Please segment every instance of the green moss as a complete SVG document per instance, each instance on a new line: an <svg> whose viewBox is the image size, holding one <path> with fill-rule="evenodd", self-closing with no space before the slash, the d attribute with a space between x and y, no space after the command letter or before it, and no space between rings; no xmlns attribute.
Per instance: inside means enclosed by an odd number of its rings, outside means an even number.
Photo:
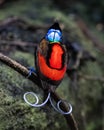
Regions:
<svg viewBox="0 0 104 130"><path fill-rule="evenodd" d="M25 92L26 91L30 91L35 90L36 93L37 89L39 94L40 94L39 90L36 88L35 87L35 85L30 82L29 83L27 79L25 79L16 72L8 67L4 65L1 65L0 68L0 78L1 76L0 85L0 114L0 129L3 130L7 130L11 129L18 130L26 129L24 130L33 129L39 129L43 130L46 129L48 130L48 124L51 124L52 122L52 129L59 129L64 128L67 126L65 122L62 117L61 119L58 114L56 112L49 108L49 113L39 109L40 108L34 108L29 106L25 103L23 99L23 95ZM49 116L49 120L47 119L47 115ZM18 58L18 54L16 55L14 55L14 57L17 56ZM61 125L60 122L64 122ZM42 95L41 97L41 102L42 100ZM18 53L21 54L23 53ZM54 119L56 118L57 120ZM35 89L33 89L34 87ZM34 100L33 98L32 100Z"/></svg>
<svg viewBox="0 0 104 130"><path fill-rule="evenodd" d="M2 125L1 123L0 126L2 129L0 130L13 129L17 130L20 129L25 129L27 130L33 128L31 129L35 128L37 129L41 128L43 130L46 128L46 118L45 113L42 112L42 113L33 108L29 107L23 103L21 103L21 100L15 100L15 102L10 105L6 104L8 105L5 104L5 107L2 108L5 110L4 114L3 112L1 117L0 115L0 121L2 121Z"/></svg>

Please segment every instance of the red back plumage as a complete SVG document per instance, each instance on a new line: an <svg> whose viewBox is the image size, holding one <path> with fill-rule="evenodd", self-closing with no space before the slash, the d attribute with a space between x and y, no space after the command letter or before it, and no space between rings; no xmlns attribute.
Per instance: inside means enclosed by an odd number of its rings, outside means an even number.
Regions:
<svg viewBox="0 0 104 130"><path fill-rule="evenodd" d="M59 85L59 84L63 78L65 74L67 65L66 66L67 60L67 55L66 51L65 46L61 43L59 38L55 37L56 39L54 40L59 39L59 41L51 42L49 41L44 37L41 41L38 47L36 54L36 69L39 76L41 80L45 81L46 82L53 85ZM57 28L57 31L59 26L58 24L54 24L57 25L58 25L58 27L56 27L53 25L50 27L54 27L56 28L52 28L53 29ZM61 29L58 30L61 31ZM50 28L48 28L50 29L52 29ZM56 31L55 33L57 33ZM53 34L52 35L53 37Z"/></svg>

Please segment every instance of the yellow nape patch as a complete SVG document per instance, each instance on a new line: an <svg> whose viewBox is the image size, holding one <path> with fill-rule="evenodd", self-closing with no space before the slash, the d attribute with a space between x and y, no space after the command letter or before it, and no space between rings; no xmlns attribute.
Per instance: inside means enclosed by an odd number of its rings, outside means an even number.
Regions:
<svg viewBox="0 0 104 130"><path fill-rule="evenodd" d="M50 44L52 44L56 43L61 44L60 42L54 41L55 42L50 42Z"/></svg>

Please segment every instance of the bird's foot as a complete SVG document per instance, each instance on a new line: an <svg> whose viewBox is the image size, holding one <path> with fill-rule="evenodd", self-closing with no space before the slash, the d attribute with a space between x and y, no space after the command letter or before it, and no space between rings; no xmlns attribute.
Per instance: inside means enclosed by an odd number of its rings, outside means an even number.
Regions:
<svg viewBox="0 0 104 130"><path fill-rule="evenodd" d="M27 77L28 79L30 77L32 73L36 73L36 69L35 71L34 67L28 67L29 73Z"/></svg>

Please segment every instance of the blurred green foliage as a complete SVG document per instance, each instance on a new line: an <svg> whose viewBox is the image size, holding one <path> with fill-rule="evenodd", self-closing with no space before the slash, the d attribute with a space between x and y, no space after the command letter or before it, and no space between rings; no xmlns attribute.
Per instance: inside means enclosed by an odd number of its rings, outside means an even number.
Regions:
<svg viewBox="0 0 104 130"><path fill-rule="evenodd" d="M90 0L92 1L84 0L77 0L73 1L71 0L67 1L61 0L53 0L53 2L56 6L57 7L62 10L66 12L67 14L71 14L70 13L79 15L86 19L89 19L89 22L94 23L99 23L99 22L104 24L104 1L102 0Z"/></svg>

